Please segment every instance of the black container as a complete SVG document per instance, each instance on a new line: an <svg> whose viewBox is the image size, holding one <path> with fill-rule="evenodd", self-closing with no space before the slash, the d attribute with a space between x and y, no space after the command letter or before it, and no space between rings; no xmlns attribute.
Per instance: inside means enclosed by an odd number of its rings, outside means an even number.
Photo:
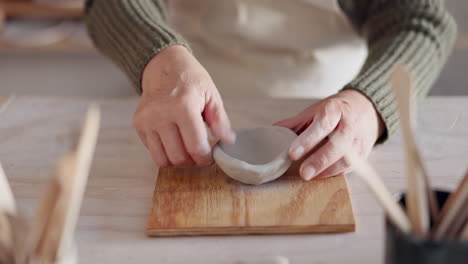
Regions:
<svg viewBox="0 0 468 264"><path fill-rule="evenodd" d="M468 264L468 241L458 241L454 240L450 241L437 241L427 240L408 234L404 234L386 219L386 242L385 263L390 264ZM445 203L450 193L441 191L435 191L440 208ZM400 203L405 207L405 198L403 194L400 199Z"/></svg>

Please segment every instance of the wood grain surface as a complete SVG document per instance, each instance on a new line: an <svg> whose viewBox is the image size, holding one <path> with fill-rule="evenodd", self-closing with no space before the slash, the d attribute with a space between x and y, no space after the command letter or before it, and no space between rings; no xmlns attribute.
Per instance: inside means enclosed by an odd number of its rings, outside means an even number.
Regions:
<svg viewBox="0 0 468 264"><path fill-rule="evenodd" d="M207 168L167 168L160 171L154 193L153 204L147 225L147 235L152 236L214 235L269 234L349 232L355 230L355 223L347 185L344 175L326 179L305 182L298 176L298 170L300 163L296 163L280 178L276 181L256 186L243 184L228 177L218 166L214 165Z"/></svg>

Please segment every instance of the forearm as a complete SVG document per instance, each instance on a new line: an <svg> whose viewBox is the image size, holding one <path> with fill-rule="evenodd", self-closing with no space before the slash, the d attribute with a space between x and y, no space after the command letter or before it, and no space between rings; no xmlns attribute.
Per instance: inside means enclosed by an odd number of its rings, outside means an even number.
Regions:
<svg viewBox="0 0 468 264"><path fill-rule="evenodd" d="M385 124L387 132L380 138L381 142L385 140L398 129L398 117L395 99L389 85L389 78L394 65L399 62L405 65L412 75L415 100L425 96L440 72L451 51L456 34L456 26L452 17L448 14L443 5L443 1L435 0L380 1L368 0L362 0L348 1L340 0L343 9L354 23L357 29L367 41L369 52L367 60L357 77L344 88L347 89L356 89L368 97L373 103Z"/></svg>
<svg viewBox="0 0 468 264"><path fill-rule="evenodd" d="M141 92L141 80L144 69L148 62L157 54L166 47L174 45L182 45L188 47L188 45L184 39L167 25L165 17L165 6L163 0L93 0L87 2L85 20L89 34L97 48L104 54L112 59L128 76L135 87Z"/></svg>

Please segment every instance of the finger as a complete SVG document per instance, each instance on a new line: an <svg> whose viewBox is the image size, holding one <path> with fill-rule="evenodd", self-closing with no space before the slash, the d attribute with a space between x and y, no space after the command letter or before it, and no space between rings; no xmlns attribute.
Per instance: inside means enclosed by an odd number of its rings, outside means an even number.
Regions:
<svg viewBox="0 0 468 264"><path fill-rule="evenodd" d="M325 144L321 147L303 162L300 169L300 174L305 180L309 180L321 173L325 170L330 167L343 157L353 143L351 139L352 135L351 127L344 122L340 122L340 123L336 130L329 137Z"/></svg>
<svg viewBox="0 0 468 264"><path fill-rule="evenodd" d="M145 133L143 133L143 131L136 129L138 130L136 130L139 137L144 146L148 149L149 149L148 141Z"/></svg>
<svg viewBox="0 0 468 264"><path fill-rule="evenodd" d="M349 173L351 170L351 168L347 161L343 158L339 160L334 164L316 176L315 179L321 179L336 176L343 173Z"/></svg>
<svg viewBox="0 0 468 264"><path fill-rule="evenodd" d="M181 115L181 119L178 125L180 133L181 133L184 146L193 161L199 166L205 166L210 165L213 161L211 153L211 149L202 116L198 113L194 112L194 113L191 112L184 115Z"/></svg>
<svg viewBox="0 0 468 264"><path fill-rule="evenodd" d="M156 133L152 133L148 138L147 142L148 146L148 149L154 162L161 168L170 166L171 164L168 159L163 146L160 138L158 134Z"/></svg>
<svg viewBox="0 0 468 264"><path fill-rule="evenodd" d="M175 124L170 124L164 128L158 131L160 136L166 153L169 160L173 165L178 166L193 166L194 162L189 155L185 149L181 136L177 127Z"/></svg>
<svg viewBox="0 0 468 264"><path fill-rule="evenodd" d="M229 144L233 144L235 141L235 134L231 127L230 121L224 108L221 98L217 96L212 98L205 107L204 114L205 121L209 127L214 136Z"/></svg>
<svg viewBox="0 0 468 264"><path fill-rule="evenodd" d="M294 116L277 122L272 125L275 126L279 126L288 128L294 131L298 134L302 132L309 126L312 121L312 118L314 114L315 109L315 105L313 105L300 113Z"/></svg>
<svg viewBox="0 0 468 264"><path fill-rule="evenodd" d="M273 126L279 126L291 129L291 130L295 130L295 128L303 121L298 117L300 116L295 116L293 117L279 121L273 124Z"/></svg>
<svg viewBox="0 0 468 264"><path fill-rule="evenodd" d="M337 111L328 113L327 112L317 113L313 118L312 122L303 133L302 133L295 139L291 145L289 152L290 158L293 160L298 160L302 158L305 154L309 152L314 148L330 134L336 127L341 117L341 113Z"/></svg>
<svg viewBox="0 0 468 264"><path fill-rule="evenodd" d="M295 117L290 119L280 121L273 124L273 126L277 126L284 127L290 129L296 133L296 134L300 134L301 133L311 124L312 120L313 119L308 120L308 119L299 118Z"/></svg>
<svg viewBox="0 0 468 264"><path fill-rule="evenodd" d="M301 177L305 180L309 180L313 178L320 173L331 166L344 156L344 151L343 151L331 141L327 141L326 143L315 152L308 158L304 161L300 168L300 173Z"/></svg>

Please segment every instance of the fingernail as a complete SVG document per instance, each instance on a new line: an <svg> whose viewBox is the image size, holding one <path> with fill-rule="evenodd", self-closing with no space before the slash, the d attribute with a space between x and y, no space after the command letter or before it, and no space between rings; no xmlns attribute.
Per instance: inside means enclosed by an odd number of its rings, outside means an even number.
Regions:
<svg viewBox="0 0 468 264"><path fill-rule="evenodd" d="M202 153L200 154L205 155L209 155L211 152L211 147L208 141L208 140L204 141L203 140L202 147Z"/></svg>
<svg viewBox="0 0 468 264"><path fill-rule="evenodd" d="M315 176L316 172L316 170L311 166L307 166L303 171L303 175L306 181L310 180Z"/></svg>
<svg viewBox="0 0 468 264"><path fill-rule="evenodd" d="M236 135L234 131L230 130L228 133L228 136L226 138L228 144L234 144L236 140Z"/></svg>
<svg viewBox="0 0 468 264"><path fill-rule="evenodd" d="M299 146L294 149L293 148L292 154L292 158L295 160L299 159L304 153L305 150L304 149L302 146Z"/></svg>

